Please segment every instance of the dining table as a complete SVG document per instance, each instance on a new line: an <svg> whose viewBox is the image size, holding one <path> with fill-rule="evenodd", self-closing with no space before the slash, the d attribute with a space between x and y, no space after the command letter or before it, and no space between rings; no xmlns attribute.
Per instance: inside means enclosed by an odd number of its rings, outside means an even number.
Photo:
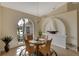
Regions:
<svg viewBox="0 0 79 59"><path fill-rule="evenodd" d="M45 44L47 42L44 40L30 40L29 43L31 44L33 44L37 47L36 48L35 54L38 56L40 56L39 46Z"/></svg>

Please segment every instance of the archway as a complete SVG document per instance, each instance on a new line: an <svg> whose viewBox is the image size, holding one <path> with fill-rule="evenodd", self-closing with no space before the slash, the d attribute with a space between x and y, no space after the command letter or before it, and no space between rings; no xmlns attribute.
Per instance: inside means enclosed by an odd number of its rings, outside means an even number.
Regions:
<svg viewBox="0 0 79 59"><path fill-rule="evenodd" d="M18 21L17 30L18 41L20 44L24 44L24 40L26 35L28 34L33 36L34 39L34 25L32 21L26 18L22 18Z"/></svg>
<svg viewBox="0 0 79 59"><path fill-rule="evenodd" d="M43 27L42 27L44 32L48 34L46 35L50 36L48 37L51 38L53 39L53 44L60 47L66 48L66 31L64 23L59 19L58 19L54 17L47 17L46 19L45 17L45 22L43 22ZM55 34L51 34L46 31L59 31Z"/></svg>
<svg viewBox="0 0 79 59"><path fill-rule="evenodd" d="M25 26L24 35L28 35L26 34L31 35L32 35L34 40L34 25L33 21L29 20L28 19L28 23L25 23Z"/></svg>

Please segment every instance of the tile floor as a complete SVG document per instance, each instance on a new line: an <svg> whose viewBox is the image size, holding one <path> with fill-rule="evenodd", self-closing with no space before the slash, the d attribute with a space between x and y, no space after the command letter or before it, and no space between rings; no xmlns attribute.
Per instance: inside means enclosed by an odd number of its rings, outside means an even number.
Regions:
<svg viewBox="0 0 79 59"><path fill-rule="evenodd" d="M67 49L62 48L55 46L53 46L53 48L56 52L58 56L79 56L79 52L77 52ZM4 52L4 54L3 52L1 56L19 56L19 51L21 51L21 49L25 48L25 46L21 46L21 47L11 49L8 53Z"/></svg>

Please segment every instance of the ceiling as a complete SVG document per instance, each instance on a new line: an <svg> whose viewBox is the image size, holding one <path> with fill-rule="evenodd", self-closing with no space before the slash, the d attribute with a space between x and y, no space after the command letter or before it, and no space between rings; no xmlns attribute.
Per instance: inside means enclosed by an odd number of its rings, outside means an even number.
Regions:
<svg viewBox="0 0 79 59"><path fill-rule="evenodd" d="M46 15L55 9L59 7L65 3L67 2L1 2L1 5L9 8L21 11L27 13L37 16L41 16Z"/></svg>

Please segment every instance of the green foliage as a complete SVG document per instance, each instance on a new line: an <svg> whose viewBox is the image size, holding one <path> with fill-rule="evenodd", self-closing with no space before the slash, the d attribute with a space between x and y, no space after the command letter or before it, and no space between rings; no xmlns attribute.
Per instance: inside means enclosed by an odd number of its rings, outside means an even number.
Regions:
<svg viewBox="0 0 79 59"><path fill-rule="evenodd" d="M6 44L8 44L12 39L12 37L11 36L7 36L3 38L2 37L2 41Z"/></svg>
<svg viewBox="0 0 79 59"><path fill-rule="evenodd" d="M39 31L38 35L39 33L39 36L42 36L42 31Z"/></svg>

